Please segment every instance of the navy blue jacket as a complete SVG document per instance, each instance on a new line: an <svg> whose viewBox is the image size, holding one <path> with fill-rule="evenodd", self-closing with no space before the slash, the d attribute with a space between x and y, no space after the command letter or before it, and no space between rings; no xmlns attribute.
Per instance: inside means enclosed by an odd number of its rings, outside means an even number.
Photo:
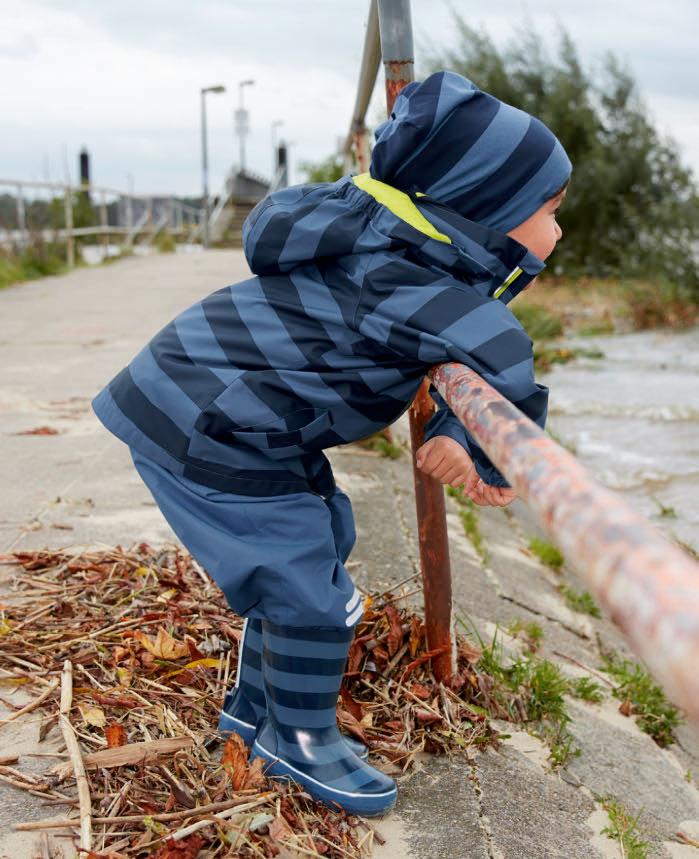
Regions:
<svg viewBox="0 0 699 859"><path fill-rule="evenodd" d="M126 443L179 474L220 490L252 496L310 491L327 496L335 487L325 449L366 437L395 421L409 406L430 366L455 360L472 368L543 428L546 420L548 389L534 380L532 341L507 305L546 265L512 237L459 215L455 210L418 191L403 192L366 174L348 174L335 182L295 185L267 195L253 210L243 226L244 250L253 276L210 293L168 322L92 401L93 410L106 427ZM429 390L439 407L426 426L426 440L439 433L453 437L469 450L484 481L496 485L508 485L431 385Z"/></svg>

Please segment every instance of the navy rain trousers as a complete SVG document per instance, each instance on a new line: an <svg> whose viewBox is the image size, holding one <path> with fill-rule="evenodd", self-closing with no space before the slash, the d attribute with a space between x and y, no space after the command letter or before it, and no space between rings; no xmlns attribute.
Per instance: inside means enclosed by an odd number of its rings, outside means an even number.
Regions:
<svg viewBox="0 0 699 859"><path fill-rule="evenodd" d="M207 571L223 592L232 610L241 616L265 619L279 625L353 627L363 614L363 600L344 565L356 541L356 532L350 497L338 487L327 497L307 491L278 495L256 496L235 494L215 489L174 473L130 446L134 465L171 528L196 561Z"/></svg>

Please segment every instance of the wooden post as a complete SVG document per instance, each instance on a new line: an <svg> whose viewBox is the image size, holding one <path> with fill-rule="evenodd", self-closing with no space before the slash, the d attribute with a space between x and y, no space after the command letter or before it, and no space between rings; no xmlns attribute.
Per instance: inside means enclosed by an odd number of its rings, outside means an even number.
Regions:
<svg viewBox="0 0 699 859"><path fill-rule="evenodd" d="M66 245L67 255L67 265L72 268L75 264L75 255L73 233L73 217L72 190L70 186L66 184L64 192L65 228Z"/></svg>
<svg viewBox="0 0 699 859"><path fill-rule="evenodd" d="M100 213L101 235L101 241L105 257L109 256L108 239L108 234L109 230L106 200L106 196L104 191L101 192Z"/></svg>
<svg viewBox="0 0 699 859"><path fill-rule="evenodd" d="M16 203L19 241L19 247L24 248L27 243L26 226L26 217L22 184L17 184L17 194Z"/></svg>

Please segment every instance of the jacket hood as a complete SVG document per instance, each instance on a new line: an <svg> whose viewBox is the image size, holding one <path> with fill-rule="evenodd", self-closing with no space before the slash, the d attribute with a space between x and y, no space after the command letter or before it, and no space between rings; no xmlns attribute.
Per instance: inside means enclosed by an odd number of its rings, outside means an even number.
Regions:
<svg viewBox="0 0 699 859"><path fill-rule="evenodd" d="M572 165L561 143L549 128L537 118L481 90L469 79L452 71L445 70L434 73L421 82L412 81L399 91L389 118L376 128L370 168L371 176L405 191L412 189L425 192L471 220L507 233L534 213L549 199L555 196L571 176Z"/></svg>
<svg viewBox="0 0 699 859"><path fill-rule="evenodd" d="M348 174L333 183L309 183L284 188L270 194L257 204L245 220L242 231L244 252L251 271L259 276L285 273L298 266L321 264L343 256L388 251L403 256L432 269L440 269L475 288L482 294L492 296L506 304L545 268L545 263L518 241L495 229L468 219L447 205L420 191L402 191L367 174Z"/></svg>

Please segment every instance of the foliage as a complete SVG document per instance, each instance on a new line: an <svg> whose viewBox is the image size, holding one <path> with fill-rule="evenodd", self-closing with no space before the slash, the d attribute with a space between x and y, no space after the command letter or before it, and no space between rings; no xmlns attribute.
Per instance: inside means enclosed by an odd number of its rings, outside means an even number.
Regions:
<svg viewBox="0 0 699 859"><path fill-rule="evenodd" d="M24 281L36 279L44 276L62 273L68 269L66 261L66 247L64 242L45 242L40 233L30 234L30 241L23 247L18 247L11 251L0 251L0 288ZM76 253L76 262L80 263L79 253Z"/></svg>
<svg viewBox="0 0 699 859"><path fill-rule="evenodd" d="M584 71L571 37L561 26L557 59L551 59L543 48L545 41L528 22L517 28L517 38L500 51L485 32L474 29L452 9L461 42L452 50L433 49L427 61L428 73L446 68L470 78L479 88L539 118L557 135L573 163L571 182L559 219L564 235L556 250L556 270L571 275L646 277L661 274L699 302L699 196L692 171L681 164L677 143L671 138L661 136L648 117L646 107L637 92L632 75L610 51L603 56L601 72Z"/></svg>
<svg viewBox="0 0 699 859"><path fill-rule="evenodd" d="M564 557L558 548L553 544L547 541L537 537L532 537L529 542L528 546L529 550L539 558L543 563L557 571L560 569L564 562Z"/></svg>
<svg viewBox="0 0 699 859"><path fill-rule="evenodd" d="M623 658L613 651L604 651L600 668L610 674L619 684L611 693L622 702L620 709L625 715L636 714L639 728L650 735L660 747L664 748L675 742L674 728L686 721L676 706L668 700L663 690L654 680L643 665L628 659Z"/></svg>
<svg viewBox="0 0 699 859"><path fill-rule="evenodd" d="M307 161L301 162L299 166L306 174L306 183L334 182L341 178L344 174L344 156L337 154L330 156L324 160L316 163Z"/></svg>
<svg viewBox="0 0 699 859"><path fill-rule="evenodd" d="M176 250L176 240L174 235L169 231L164 229L159 232L154 239L153 244L160 253L174 253Z"/></svg>

